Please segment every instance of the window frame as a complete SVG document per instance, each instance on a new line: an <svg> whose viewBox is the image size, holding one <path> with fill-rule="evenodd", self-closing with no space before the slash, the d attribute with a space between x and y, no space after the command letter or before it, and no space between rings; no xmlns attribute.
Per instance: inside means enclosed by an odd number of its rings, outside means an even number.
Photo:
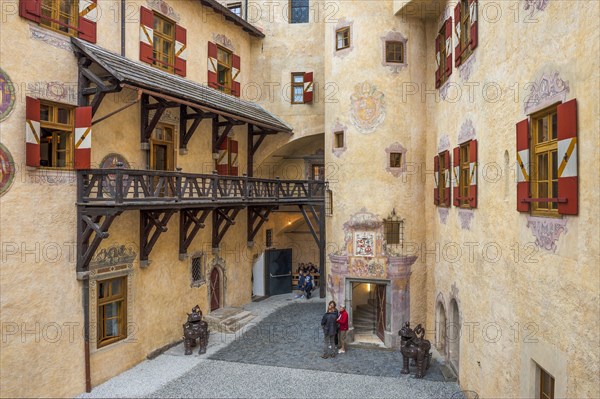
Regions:
<svg viewBox="0 0 600 399"><path fill-rule="evenodd" d="M239 17L242 18L242 3L240 2L233 2L235 3L231 3L227 4L227 8L233 13ZM238 13L233 10L238 9L239 9L239 13Z"/></svg>
<svg viewBox="0 0 600 399"><path fill-rule="evenodd" d="M467 60L473 52L470 45L471 29L470 9L469 0L460 0L461 4L460 15L461 19L460 23L461 31L459 40L461 51L461 64Z"/></svg>
<svg viewBox="0 0 600 399"><path fill-rule="evenodd" d="M395 40L386 40L385 43L385 63L392 64L405 64L405 59L404 61L405 54L405 50L404 48L405 44L403 41ZM389 45L399 45L400 47L400 59L399 61L390 59L388 57L390 53L389 49ZM398 52L394 51L393 53L395 54Z"/></svg>
<svg viewBox="0 0 600 399"><path fill-rule="evenodd" d="M548 198L557 198L559 192L554 192L554 183L558 188L558 132L553 130L558 127L557 105L553 105L530 115L530 176L530 189L531 197L535 199ZM535 216L552 217L560 217L557 202L550 202L532 201L531 206L531 214ZM547 185L547 195L542 197L539 193L540 191L540 185L538 163L539 156L547 153L547 178L543 180ZM542 142L538 142L540 133L539 128L539 122L545 119L547 119L548 139ZM556 171L553 167L553 154L556 161ZM556 125L553 125L553 115L556 119ZM549 205L545 209L543 205Z"/></svg>
<svg viewBox="0 0 600 399"><path fill-rule="evenodd" d="M343 131L335 131L334 134L334 149L338 149L345 148L345 132Z"/></svg>
<svg viewBox="0 0 600 399"><path fill-rule="evenodd" d="M291 24L310 23L310 0L289 0L288 16L289 22ZM294 9L306 9L306 20L294 20ZM295 2L299 2L306 3L306 5L294 5Z"/></svg>
<svg viewBox="0 0 600 399"><path fill-rule="evenodd" d="M538 365L537 364L539 375L539 399L554 399L555 395L554 393L555 389L555 378ZM548 395L545 391L544 384L547 378L549 378L550 387L550 391Z"/></svg>
<svg viewBox="0 0 600 399"><path fill-rule="evenodd" d="M305 104L304 97L304 80L305 72L292 72L291 75L291 104ZM295 88L298 88L296 87L301 87L302 91L302 100L300 101L296 101L295 96ZM296 82L294 78L296 77L300 77L302 78L302 82Z"/></svg>
<svg viewBox="0 0 600 399"><path fill-rule="evenodd" d="M439 170L438 189L438 193L439 201L438 206L447 208L449 207L446 203L446 174L449 173L449 169L446 168L446 159L445 155L450 156L449 152L444 151L438 154L439 160Z"/></svg>
<svg viewBox="0 0 600 399"><path fill-rule="evenodd" d="M96 296L97 300L96 304L98 321L97 319L97 347L98 349L123 340L127 338L128 334L127 327L127 304L128 276L118 276L97 281L98 289ZM105 320L103 308L105 306L119 301L121 305L118 309L117 321L120 334L114 337L107 337L104 330L105 326ZM116 295L112 295L112 280L122 280L121 285L121 292ZM100 298L100 284L106 284L109 289L109 296L104 298Z"/></svg>
<svg viewBox="0 0 600 399"><path fill-rule="evenodd" d="M224 47L217 44L217 55L216 59L217 63L217 72L216 70L217 78L217 83L219 90L227 94L232 94L233 79L232 76L233 52ZM221 84L220 77L220 71L221 66L226 69L225 74L225 82ZM219 57L220 51L228 55L229 64L225 62Z"/></svg>
<svg viewBox="0 0 600 399"><path fill-rule="evenodd" d="M346 26L335 30L335 45L336 51L339 51L350 48L351 44L350 26ZM342 46L339 46L338 35L338 34L342 34Z"/></svg>
<svg viewBox="0 0 600 399"><path fill-rule="evenodd" d="M402 166L402 152L392 151L390 152L389 153L389 167L392 168L401 168ZM397 167L396 164L392 162L394 156L398 155L397 163Z"/></svg>
<svg viewBox="0 0 600 399"><path fill-rule="evenodd" d="M155 146L161 145L165 145L167 147L168 163L166 171L174 171L176 162L175 157L176 135L175 127L172 125L164 123L158 123L149 139L150 151L149 162L149 170L159 170L155 168L156 158L154 148L155 150ZM160 138L156 137L157 129L167 129L171 130L172 134L172 140L167 140L164 138Z"/></svg>
<svg viewBox="0 0 600 399"><path fill-rule="evenodd" d="M60 5L62 0L40 0L40 19L39 25L61 34L76 37L78 36L79 7L78 0L69 1L71 14L68 15L69 19L69 23L59 22L61 16ZM44 8L49 9L43 5L47 2L53 3L50 8L50 18L44 14ZM67 27L67 33L59 28L63 27Z"/></svg>
<svg viewBox="0 0 600 399"><path fill-rule="evenodd" d="M450 75L446 73L447 68L446 67L447 60L446 47L446 32L445 28L446 24L444 23L441 29L438 33L436 40L440 41L439 42L439 47L440 57L439 64L438 68L440 72L440 82L439 87L441 88L448 79Z"/></svg>
<svg viewBox="0 0 600 399"><path fill-rule="evenodd" d="M191 287L199 287L206 283L206 255L203 251L199 253L195 254L190 257L190 275ZM199 272L199 279L194 279L194 273L195 261L200 262L199 267L200 268Z"/></svg>
<svg viewBox="0 0 600 399"><path fill-rule="evenodd" d="M466 142L459 145L459 191L458 189L459 197L459 207L464 208L471 208L469 199L470 193L470 145L471 141L470 140Z"/></svg>
<svg viewBox="0 0 600 399"><path fill-rule="evenodd" d="M51 159L48 165L41 166L42 168L63 169L73 169L74 163L74 129L75 123L74 118L75 106L44 100L40 100L40 163L41 159L42 129L52 130L52 143L57 142L57 135L58 131L67 132L68 136L66 149L63 151L66 153L65 162L65 166L56 166L57 158L57 150L53 145ZM65 124L58 121L58 108L68 109L68 123ZM51 111L52 109L50 120L43 120L41 109L47 106Z"/></svg>
<svg viewBox="0 0 600 399"><path fill-rule="evenodd" d="M175 33L176 23L168 18L156 12L152 12L154 17L153 24L153 61L151 65L161 70L174 73L175 59ZM168 37L162 30L157 28L157 20L162 28L166 24L171 26L172 35ZM165 42L170 44L169 54L166 54L167 62L165 63L159 55L164 55L162 48ZM161 51L157 51L157 48L161 48Z"/></svg>

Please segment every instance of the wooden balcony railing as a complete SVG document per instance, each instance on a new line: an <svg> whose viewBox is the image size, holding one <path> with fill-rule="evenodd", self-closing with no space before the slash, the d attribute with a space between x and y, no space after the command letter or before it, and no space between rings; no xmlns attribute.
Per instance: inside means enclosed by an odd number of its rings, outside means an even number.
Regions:
<svg viewBox="0 0 600 399"><path fill-rule="evenodd" d="M180 206L205 205L241 205L287 203L291 204L316 203L324 201L325 185L324 181L267 179L242 176L231 176L199 174L146 170L118 169L95 169L78 171L78 204L88 206L162 206L170 204Z"/></svg>

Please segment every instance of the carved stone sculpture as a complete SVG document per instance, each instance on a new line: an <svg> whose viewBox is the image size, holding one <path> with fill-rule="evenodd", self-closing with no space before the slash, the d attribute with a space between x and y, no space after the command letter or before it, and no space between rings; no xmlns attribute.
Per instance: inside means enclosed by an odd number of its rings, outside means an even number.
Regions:
<svg viewBox="0 0 600 399"><path fill-rule="evenodd" d="M202 320L202 313L199 306L197 305L192 309L192 313L188 314L188 318L187 323L183 324L183 328L185 355L192 355L192 348L196 346L196 342L198 339L199 350L198 354L204 354L206 351L209 336L208 327L208 323Z"/></svg>
<svg viewBox="0 0 600 399"><path fill-rule="evenodd" d="M414 330L410 328L410 323L407 321L398 333L401 338L401 352L403 356L403 367L400 374L409 374L409 359L413 359L416 364L416 369L415 378L423 378L430 365L432 354L430 351L431 347L431 344L429 340L424 339L425 330L420 323Z"/></svg>

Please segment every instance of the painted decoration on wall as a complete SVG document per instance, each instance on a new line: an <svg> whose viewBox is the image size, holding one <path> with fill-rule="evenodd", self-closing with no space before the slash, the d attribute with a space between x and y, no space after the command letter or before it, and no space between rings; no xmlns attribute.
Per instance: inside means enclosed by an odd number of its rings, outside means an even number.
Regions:
<svg viewBox="0 0 600 399"><path fill-rule="evenodd" d="M406 149L400 143L396 142L389 146L385 149L386 155L385 159L386 163L386 171L390 173L397 178L401 176L406 169ZM392 154L396 154L393 156L395 157L394 162L398 161L397 157L399 157L399 164L395 164L398 166L392 166Z"/></svg>
<svg viewBox="0 0 600 399"><path fill-rule="evenodd" d="M6 119L10 114L14 108L15 100L15 89L13 84L8 75L5 71L0 68L0 122Z"/></svg>
<svg viewBox="0 0 600 399"><path fill-rule="evenodd" d="M348 274L354 277L384 278L386 274L385 260L379 261L378 259L368 260L354 258L352 259L348 270Z"/></svg>
<svg viewBox="0 0 600 399"><path fill-rule="evenodd" d="M530 93L524 98L524 108L525 114L529 114L547 107L558 102L564 102L569 91L569 83L561 78L559 72L543 73L540 78L536 80L532 83L528 83L525 88L530 88Z"/></svg>
<svg viewBox="0 0 600 399"><path fill-rule="evenodd" d="M476 138L475 127L474 129L473 123L471 119L466 119L461 126L458 137L457 141L458 145L474 139Z"/></svg>
<svg viewBox="0 0 600 399"><path fill-rule="evenodd" d="M476 60L476 54L478 53L474 53L470 56L469 56L467 60L461 64L458 68L459 75L464 81L468 81L470 77L473 70L473 66ZM461 25L457 25L457 27L459 26Z"/></svg>
<svg viewBox="0 0 600 399"><path fill-rule="evenodd" d="M218 44L234 52L236 51L236 47L233 44L232 40L228 37L226 35L222 34L213 33L213 42Z"/></svg>
<svg viewBox="0 0 600 399"><path fill-rule="evenodd" d="M472 210L468 210L460 209L458 212L458 214L460 222L460 226L462 230L471 230L471 224L474 217L474 214Z"/></svg>
<svg viewBox="0 0 600 399"><path fill-rule="evenodd" d="M154 10L159 12L164 15L177 22L181 21L180 20L180 15L174 11L173 7L163 0L148 0L147 3L148 7Z"/></svg>
<svg viewBox="0 0 600 399"><path fill-rule="evenodd" d="M57 48L72 52L70 37L66 35L55 32L47 28L36 25L31 24L29 25L30 33L30 37L35 40L38 40L45 43Z"/></svg>
<svg viewBox="0 0 600 399"><path fill-rule="evenodd" d="M527 11L529 11L529 16L531 17L535 15L536 13L541 12L545 10L550 0L524 0L524 4L523 9Z"/></svg>
<svg viewBox="0 0 600 399"><path fill-rule="evenodd" d="M350 115L352 124L362 133L368 134L373 132L385 119L385 107L384 94L380 91L378 91L376 86L366 81L355 85L354 92L351 97L351 106Z"/></svg>
<svg viewBox="0 0 600 399"><path fill-rule="evenodd" d="M15 165L11 154L7 148L4 145L0 144L0 197L9 190L13 182L15 175Z"/></svg>
<svg viewBox="0 0 600 399"><path fill-rule="evenodd" d="M445 207L437 207L438 213L440 219L440 223L444 225L446 225L448 216L449 214L449 209Z"/></svg>
<svg viewBox="0 0 600 399"><path fill-rule="evenodd" d="M531 230L536 239L535 244L539 247L548 251L555 252L557 248L557 243L562 233L566 233L567 231L566 225L568 219L564 218L560 219L541 217L527 216L527 225Z"/></svg>
<svg viewBox="0 0 600 399"><path fill-rule="evenodd" d="M124 156L120 154L116 153L110 153L105 156L102 160L99 165L101 169L113 169L118 167L126 169L130 169L130 165ZM122 164L119 166L117 165Z"/></svg>
<svg viewBox="0 0 600 399"><path fill-rule="evenodd" d="M75 105L77 104L78 97L77 94L77 82L71 83L66 83L55 81L35 81L27 84L27 90L26 88L27 95L31 97Z"/></svg>
<svg viewBox="0 0 600 399"><path fill-rule="evenodd" d="M113 267L120 265L128 265L132 264L137 256L133 245L114 244L114 245L97 251L90 263L90 268L103 268L107 267L111 268L109 271L121 270Z"/></svg>
<svg viewBox="0 0 600 399"><path fill-rule="evenodd" d="M370 257L374 256L375 238L375 234L372 232L355 232L354 237L354 256L363 256Z"/></svg>
<svg viewBox="0 0 600 399"><path fill-rule="evenodd" d="M438 143L437 152L440 153L450 149L451 147L449 138L447 134L444 134L440 136Z"/></svg>

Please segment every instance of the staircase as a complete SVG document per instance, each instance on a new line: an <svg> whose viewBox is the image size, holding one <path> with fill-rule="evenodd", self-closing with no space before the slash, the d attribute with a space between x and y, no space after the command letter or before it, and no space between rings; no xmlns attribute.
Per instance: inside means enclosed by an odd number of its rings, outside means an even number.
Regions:
<svg viewBox="0 0 600 399"><path fill-rule="evenodd" d="M234 333L242 328L255 318L255 315L249 312L239 308L233 308L223 308L216 310L205 316L202 318L208 323L209 331L213 332L228 333Z"/></svg>
<svg viewBox="0 0 600 399"><path fill-rule="evenodd" d="M353 313L353 323L354 331L355 335L360 334L360 335L365 334L372 334L376 333L376 307L373 300L369 300L369 304L358 305L356 309Z"/></svg>

